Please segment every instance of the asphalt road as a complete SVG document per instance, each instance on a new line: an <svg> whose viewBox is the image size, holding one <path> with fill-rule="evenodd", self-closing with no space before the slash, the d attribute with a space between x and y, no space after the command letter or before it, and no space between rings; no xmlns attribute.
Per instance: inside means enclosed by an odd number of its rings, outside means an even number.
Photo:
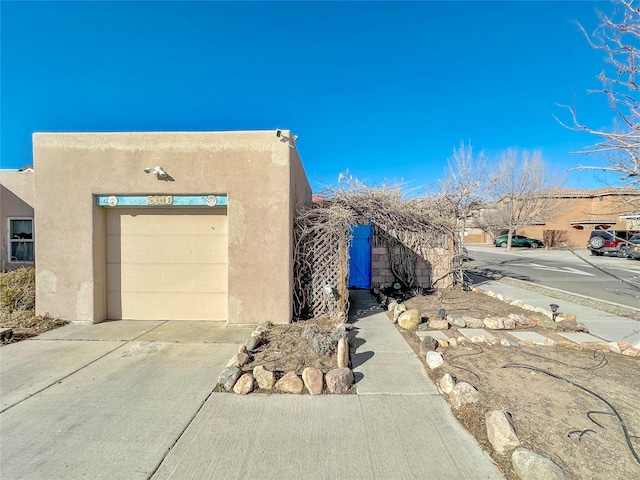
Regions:
<svg viewBox="0 0 640 480"><path fill-rule="evenodd" d="M577 256L569 251L550 251L538 249L514 248L511 252L488 245L466 245L469 252L470 260L465 262L466 270L472 281L477 276L496 279L506 276L569 292L640 309L640 261L607 256L599 257L591 256L589 251L585 249L575 250Z"/></svg>

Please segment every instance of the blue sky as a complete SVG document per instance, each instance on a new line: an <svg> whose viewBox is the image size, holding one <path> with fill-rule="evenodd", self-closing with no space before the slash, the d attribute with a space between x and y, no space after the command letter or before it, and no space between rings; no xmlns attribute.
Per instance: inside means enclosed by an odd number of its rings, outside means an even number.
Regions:
<svg viewBox="0 0 640 480"><path fill-rule="evenodd" d="M289 129L299 136L298 148L313 190L337 183L338 174L347 170L367 183L404 181L417 190L440 179L453 147L466 140L493 157L506 148L539 149L550 164L563 171L587 160L567 153L594 143L595 138L565 129L552 116L571 120L557 104L576 104L581 121L598 128L611 126L615 118L602 97L586 92L600 87L596 75L605 67L602 53L592 50L574 22L578 21L591 31L598 24L595 8L611 13L610 2L192 2L0 2L1 36L1 143L0 160L2 168L18 168L31 162L31 134L35 131L204 131ZM601 187L606 180L591 172L571 172L567 184L582 188Z"/></svg>

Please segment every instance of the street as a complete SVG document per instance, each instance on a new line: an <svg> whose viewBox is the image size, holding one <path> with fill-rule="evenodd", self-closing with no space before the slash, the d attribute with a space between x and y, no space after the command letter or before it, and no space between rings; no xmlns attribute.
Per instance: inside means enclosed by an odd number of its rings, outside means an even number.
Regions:
<svg viewBox="0 0 640 480"><path fill-rule="evenodd" d="M505 276L572 293L640 309L640 261L607 256L593 256L585 249L575 249L576 255L567 250L548 250L521 248L513 248L510 252L492 245L478 245L468 244L469 260L465 262L465 268L472 281L475 276L497 279Z"/></svg>

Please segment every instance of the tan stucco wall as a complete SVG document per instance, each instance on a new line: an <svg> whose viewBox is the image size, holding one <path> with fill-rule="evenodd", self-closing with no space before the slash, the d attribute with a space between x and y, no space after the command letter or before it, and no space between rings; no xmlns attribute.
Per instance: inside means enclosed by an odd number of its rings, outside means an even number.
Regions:
<svg viewBox="0 0 640 480"><path fill-rule="evenodd" d="M607 195L590 198L563 198L557 200L562 207L559 215L553 219L545 222L545 225L529 226L517 232L533 238L543 239L545 230L562 230L567 240L567 245L573 247L586 247L593 227L589 225L582 230L575 229L570 222L584 220L589 218L600 219L607 219L616 221L610 229L626 229L626 221L619 219L620 215L630 211L629 200L633 197L629 195Z"/></svg>
<svg viewBox="0 0 640 480"><path fill-rule="evenodd" d="M294 207L292 191L304 193L309 187L294 147L276 137L275 131L255 132L75 133L35 133L33 137L36 197L36 224L37 310L73 321L101 322L106 316L105 284L105 208L95 206L94 195L173 195L226 194L228 198L229 258L228 323L290 322L292 310L292 227ZM164 181L143 172L144 167L162 166L173 181Z"/></svg>
<svg viewBox="0 0 640 480"><path fill-rule="evenodd" d="M8 263L8 217L28 217L33 218L34 214L34 176L32 172L5 171L0 171L0 270L17 268L25 263L13 264Z"/></svg>

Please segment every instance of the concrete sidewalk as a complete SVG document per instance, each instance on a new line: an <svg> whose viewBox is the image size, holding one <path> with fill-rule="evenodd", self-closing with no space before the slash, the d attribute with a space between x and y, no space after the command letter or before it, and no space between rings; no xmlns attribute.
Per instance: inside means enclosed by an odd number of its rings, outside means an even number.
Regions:
<svg viewBox="0 0 640 480"><path fill-rule="evenodd" d="M460 426L426 374L421 363L368 292L352 292L353 351L352 357L359 395L238 395L213 392L219 372L253 328L224 327L204 322L111 322L99 325L69 325L32 340L0 348L0 381L5 409L0 415L0 477L10 479L90 478L95 479L226 479L341 478L384 479L426 478L443 479L496 479L503 478L472 436Z"/></svg>
<svg viewBox="0 0 640 480"><path fill-rule="evenodd" d="M599 310L545 295L494 280L490 280L474 285L480 289L501 294L505 299L520 300L526 304L550 310L550 304L558 304L560 312L576 315L578 321L586 326L591 334L608 341L625 341L636 348L640 348L640 322L635 320L615 315Z"/></svg>
<svg viewBox="0 0 640 480"><path fill-rule="evenodd" d="M266 479L300 478L311 479L347 478L354 479L406 479L413 478L454 479L494 479L503 478L472 436L455 420L448 405L438 393L425 372L422 364L387 317L367 291L352 291L350 321L354 326L352 360L359 395L294 396L290 395L250 395L244 398L223 394L212 394L195 423L189 427L155 474L153 479L207 479L211 478Z"/></svg>

